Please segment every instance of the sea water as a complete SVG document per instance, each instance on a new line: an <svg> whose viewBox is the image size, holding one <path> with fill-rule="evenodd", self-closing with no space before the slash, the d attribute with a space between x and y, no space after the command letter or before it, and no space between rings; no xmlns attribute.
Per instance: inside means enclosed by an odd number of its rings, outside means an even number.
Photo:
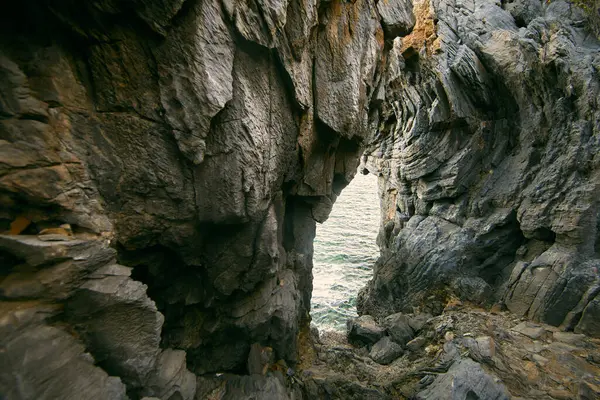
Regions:
<svg viewBox="0 0 600 400"><path fill-rule="evenodd" d="M325 223L318 225L314 246L313 289L311 319L320 330L344 330L347 318L356 317L356 300L358 292L372 276L372 267L379 254L376 239L379 230L380 216L377 183L377 176L357 174L351 183L344 189L334 205L329 218Z"/></svg>

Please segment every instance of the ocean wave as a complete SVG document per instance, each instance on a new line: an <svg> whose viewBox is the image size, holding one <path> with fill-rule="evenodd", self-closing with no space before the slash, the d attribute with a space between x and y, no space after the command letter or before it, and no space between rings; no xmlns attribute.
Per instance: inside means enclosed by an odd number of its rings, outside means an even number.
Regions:
<svg viewBox="0 0 600 400"><path fill-rule="evenodd" d="M338 199L328 220L317 228L317 233L314 243L312 308L311 313L312 319L319 329L341 331L345 329L346 319L356 316L356 299L358 292L372 276L372 266L379 254L376 242L380 222L377 178L370 175L365 176L358 174Z"/></svg>

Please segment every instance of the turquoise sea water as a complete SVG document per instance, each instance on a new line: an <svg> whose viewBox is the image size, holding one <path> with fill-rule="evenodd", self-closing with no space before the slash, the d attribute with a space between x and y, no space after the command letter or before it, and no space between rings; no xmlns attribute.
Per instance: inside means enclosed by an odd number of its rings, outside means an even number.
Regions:
<svg viewBox="0 0 600 400"><path fill-rule="evenodd" d="M345 188L335 204L328 220L323 224L317 226L317 232L314 244L314 255L312 307L311 315L313 321L320 330L344 330L347 318L356 316L356 299L358 292L372 276L372 267L379 254L376 242L380 219L379 202L377 190L377 178L372 175L357 174L353 181Z"/></svg>

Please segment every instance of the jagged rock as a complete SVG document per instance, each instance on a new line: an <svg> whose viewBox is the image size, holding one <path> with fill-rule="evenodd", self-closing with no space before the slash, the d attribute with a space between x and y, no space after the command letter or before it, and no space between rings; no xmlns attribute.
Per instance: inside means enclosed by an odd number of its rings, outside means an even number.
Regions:
<svg viewBox="0 0 600 400"><path fill-rule="evenodd" d="M373 278L358 300L359 312L380 317L396 312L426 311L439 314L451 296L488 306L499 302L519 316L595 335L600 331L591 321L597 320L597 226L598 212L594 182L599 169L594 157L598 144L589 138L597 137L599 109L595 100L600 92L595 70L600 63L597 40L589 38L582 11L563 0L542 4L538 1L520 0L501 2L450 0L414 1L415 27L408 35L394 41L389 52L383 79L382 121L371 138L363 167L380 176L383 218L379 243L383 250Z"/></svg>
<svg viewBox="0 0 600 400"><path fill-rule="evenodd" d="M394 341L404 347L414 336L414 332L410 324L410 318L402 313L396 313L385 318L383 324L387 332Z"/></svg>
<svg viewBox="0 0 600 400"><path fill-rule="evenodd" d="M21 303L11 302L0 302L0 345L3 350L0 354L0 391L5 398L42 399L75 398L114 399L127 399L125 386L118 377L110 376L95 364L94 358L87 353L84 346L72 336L63 330L46 324L43 319L57 313L56 309L30 301Z"/></svg>
<svg viewBox="0 0 600 400"><path fill-rule="evenodd" d="M518 26L526 26L534 19L542 15L543 10L541 2L534 0L514 0L505 4L505 9L510 12Z"/></svg>
<svg viewBox="0 0 600 400"><path fill-rule="evenodd" d="M416 333L420 332L426 324L428 320L432 318L432 315L428 314L420 313L421 314L417 314L410 316L408 323L412 330Z"/></svg>
<svg viewBox="0 0 600 400"><path fill-rule="evenodd" d="M504 386L495 382L493 378L489 375L475 362L471 360L465 359L455 363L446 374L439 375L429 387L417 395L418 399L462 400L463 399L488 399L492 400L509 399L510 397Z"/></svg>
<svg viewBox="0 0 600 400"><path fill-rule="evenodd" d="M347 335L349 342L353 343L360 346L371 345L379 341L385 335L385 328L379 326L371 316L367 315L364 315L357 318L347 320Z"/></svg>
<svg viewBox="0 0 600 400"><path fill-rule="evenodd" d="M372 346L369 356L376 362L384 365L389 364L402 355L404 351L400 345L392 341L389 336L385 336Z"/></svg>
<svg viewBox="0 0 600 400"><path fill-rule="evenodd" d="M179 350L166 349L158 356L153 371L148 378L142 393L164 400L175 398L183 400L194 400L196 391L196 376L186 369L186 352Z"/></svg>
<svg viewBox="0 0 600 400"><path fill-rule="evenodd" d="M377 2L377 8L381 17L383 26L386 33L391 38L408 34L414 26L416 21L411 0L390 0L386 1Z"/></svg>
<svg viewBox="0 0 600 400"><path fill-rule="evenodd" d="M160 351L161 330L164 319L156 308L155 303L147 297L146 286L124 275L108 275L100 278L93 278L83 284L68 302L66 307L67 319L81 335L84 341L97 360L107 371L121 377L131 387L142 387L148 380ZM156 384L169 378L167 369L154 378ZM168 365L177 354L163 353L161 360Z"/></svg>

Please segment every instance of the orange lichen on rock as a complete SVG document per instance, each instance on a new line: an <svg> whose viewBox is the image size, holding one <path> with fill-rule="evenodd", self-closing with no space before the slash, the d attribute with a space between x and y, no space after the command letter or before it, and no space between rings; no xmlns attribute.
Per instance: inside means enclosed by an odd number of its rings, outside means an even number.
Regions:
<svg viewBox="0 0 600 400"><path fill-rule="evenodd" d="M18 235L23 231L29 226L31 222L30 220L23 216L18 216L10 225L9 235Z"/></svg>
<svg viewBox="0 0 600 400"><path fill-rule="evenodd" d="M425 46L428 54L432 54L435 47L439 48L439 41L437 41L436 26L433 12L432 12L429 0L418 0L414 2L414 12L416 20L415 26L410 34L402 38L402 43L401 52L403 53L411 48L418 52Z"/></svg>

